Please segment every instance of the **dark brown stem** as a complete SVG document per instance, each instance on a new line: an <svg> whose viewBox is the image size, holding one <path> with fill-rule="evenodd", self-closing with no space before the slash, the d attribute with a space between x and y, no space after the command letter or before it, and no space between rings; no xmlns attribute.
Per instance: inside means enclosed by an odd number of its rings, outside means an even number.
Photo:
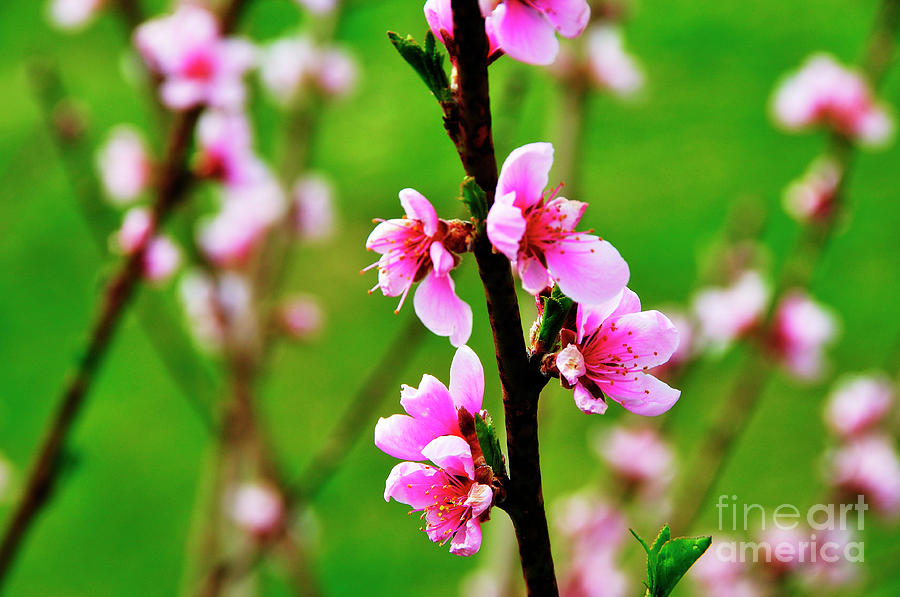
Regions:
<svg viewBox="0 0 900 597"><path fill-rule="evenodd" d="M530 596L554 596L558 594L542 492L537 420L538 398L546 380L529 360L525 344L516 293L509 262L502 254L494 252L489 240L483 232L476 237L474 252L483 284L494 341L504 403L510 478L504 505L514 524L527 591ZM492 136L488 71L488 44L478 0L452 0L454 24L454 50L458 79L455 95L459 105L460 131L456 145L466 174L474 178L487 195L488 207L492 204L498 176Z"/></svg>
<svg viewBox="0 0 900 597"><path fill-rule="evenodd" d="M27 533L39 513L48 502L60 474L60 461L68 435L84 404L86 396L107 353L113 337L142 277L148 239L124 262L105 288L102 301L85 350L64 388L57 403L56 413L41 442L36 460L25 484L25 489L15 506L0 542L0 589L3 584ZM160 169L152 211L152 220L157 230L162 226L186 194L191 178L185 167L194 129L203 107L199 107L180 114L172 124L165 148L165 160ZM232 0L226 11L232 24L245 0ZM228 31L230 26L223 26L223 31Z"/></svg>
<svg viewBox="0 0 900 597"><path fill-rule="evenodd" d="M699 460L690 470L695 474L683 488L675 503L676 518L671 526L679 532L688 532L696 522L702 507L706 504L744 430L754 414L772 371L771 359L764 337L754 338L756 350L745 362L738 376L735 388L718 414L711 429L698 450ZM773 300L761 330L772 330L775 310L781 299L794 288L808 287L845 209L845 194L855 156L855 148L846 137L834 133L824 154L838 165L840 178L833 197L834 206L827 217L805 228L799 241L787 261L773 293ZM893 59L896 32L900 23L900 0L883 0L860 67L875 90L883 79L887 68Z"/></svg>

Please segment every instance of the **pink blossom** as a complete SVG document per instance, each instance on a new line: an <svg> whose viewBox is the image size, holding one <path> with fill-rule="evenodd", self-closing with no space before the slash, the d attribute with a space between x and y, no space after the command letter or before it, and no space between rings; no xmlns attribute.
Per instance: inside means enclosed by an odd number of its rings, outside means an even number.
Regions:
<svg viewBox="0 0 900 597"><path fill-rule="evenodd" d="M295 183L292 194L295 229L302 240L310 241L318 241L326 239L333 235L335 224L335 217L333 203L334 190L330 182L325 177L309 174L300 179Z"/></svg>
<svg viewBox="0 0 900 597"><path fill-rule="evenodd" d="M251 126L245 114L238 112L227 112L216 110L207 110L201 117L197 126L197 142L199 153L197 170L200 175L221 180L224 184L233 186L252 184L265 176L265 167L253 150L253 139Z"/></svg>
<svg viewBox="0 0 900 597"><path fill-rule="evenodd" d="M648 427L644 428L631 429L616 427L608 435L601 437L595 445L595 449L615 474L627 484L655 495L663 493L674 475L674 458L670 448L654 429Z"/></svg>
<svg viewBox="0 0 900 597"><path fill-rule="evenodd" d="M323 316L321 308L316 300L307 296L296 296L287 301L280 309L280 318L282 326L292 337L300 339L306 338L315 334L321 329Z"/></svg>
<svg viewBox="0 0 900 597"><path fill-rule="evenodd" d="M255 49L248 41L232 38L224 39L220 37L219 25L214 15L202 8L189 4L181 4L171 15L151 20L139 26L135 33L134 42L147 64L165 78L160 90L163 102L172 109L183 110L202 104L217 108L233 110L243 106L246 93L242 79L245 73L254 65Z"/></svg>
<svg viewBox="0 0 900 597"><path fill-rule="evenodd" d="M614 551L621 547L623 541L627 536L627 526L622 513L593 495L577 494L565 499L556 506L556 514L554 518L560 530L570 542L576 554L603 550Z"/></svg>
<svg viewBox="0 0 900 597"><path fill-rule="evenodd" d="M237 525L247 532L259 537L263 537L277 531L282 524L284 513L284 506L282 498L275 489L267 485L256 483L244 483L235 491L231 501L230 514Z"/></svg>
<svg viewBox="0 0 900 597"><path fill-rule="evenodd" d="M126 212L121 226L114 236L115 245L118 250L125 254L131 254L138 250L138 248L144 244L154 228L151 211L144 207L135 207Z"/></svg>
<svg viewBox="0 0 900 597"><path fill-rule="evenodd" d="M455 285L449 274L459 261L443 244L449 228L445 221L439 220L432 205L423 195L412 189L404 189L398 194L407 217L401 219L381 220L366 241L366 248L382 255L378 261L362 271L378 267L379 282L370 292L380 288L384 296L401 296L396 312L399 311L410 289L415 282L421 281L414 298L414 308L419 318L428 329L440 336L449 336L452 345L460 346L468 340L472 327L472 311L468 304L459 299L455 292Z"/></svg>
<svg viewBox="0 0 900 597"><path fill-rule="evenodd" d="M736 559L723 558L714 543L712 548L702 555L692 567L688 575L701 590L698 594L709 597L763 597L765 594L761 587L748 576L747 564ZM716 537L718 545L724 545L728 543L739 544L736 540Z"/></svg>
<svg viewBox="0 0 900 597"><path fill-rule="evenodd" d="M827 126L839 133L867 144L884 144L893 133L894 124L892 118L885 108L874 99L869 86L862 74L841 65L832 57L826 54L816 54L809 58L799 70L784 79L774 94L773 111L776 120L788 130L800 130L814 125Z"/></svg>
<svg viewBox="0 0 900 597"><path fill-rule="evenodd" d="M887 376L879 375L858 375L846 377L839 382L829 397L825 410L825 420L829 428L838 435L846 438L868 430L882 421L891 408L893 400L893 387Z"/></svg>
<svg viewBox="0 0 900 597"><path fill-rule="evenodd" d="M431 375L424 375L417 389L403 384L401 394L401 404L408 415L399 414L379 419L375 429L375 445L386 453L397 458L409 460L423 460L427 458L423 450L435 438L446 435L462 436L458 424L458 409L463 408L471 414L480 413L482 404L484 388L483 368L476 354L465 344L457 349L451 365L449 390L444 384Z"/></svg>
<svg viewBox="0 0 900 597"><path fill-rule="evenodd" d="M253 293L248 281L244 276L231 272L225 272L215 277L196 271L189 271L181 278L179 286L179 296L191 331L198 344L204 349L213 351L222 348L227 335L239 338L253 338L258 330L253 308Z"/></svg>
<svg viewBox="0 0 900 597"><path fill-rule="evenodd" d="M113 129L102 147L98 151L96 163L105 192L112 201L119 204L129 203L137 198L148 186L152 171L152 165L143 138L134 128L121 124Z"/></svg>
<svg viewBox="0 0 900 597"><path fill-rule="evenodd" d="M795 219L802 222L806 222L828 218L832 212L834 195L842 177L841 170L837 163L829 159L821 159L814 162L803 177L791 183L785 191L783 199L785 210Z"/></svg>
<svg viewBox="0 0 900 597"><path fill-rule="evenodd" d="M607 410L606 396L618 402L629 411L646 416L658 415L670 409L680 397L680 391L672 388L648 373L649 369L665 363L678 346L678 332L670 320L659 311L640 311L640 300L634 292L626 288L611 300L595 305L578 304L575 331L564 329L560 335L562 350L557 354L556 362L563 385L568 388L574 387L575 404L585 413L603 414Z"/></svg>
<svg viewBox="0 0 900 597"><path fill-rule="evenodd" d="M812 554L810 550L810 537L808 532L799 528L781 528L776 526L763 532L760 541L765 549L766 557L763 562L770 572L777 577L793 572L812 559Z"/></svg>
<svg viewBox="0 0 900 597"><path fill-rule="evenodd" d="M280 39L267 46L262 54L260 62L260 78L265 88L282 104L288 104L295 99L306 84L314 79L319 68L319 53L311 38L305 35L299 35Z"/></svg>
<svg viewBox="0 0 900 597"><path fill-rule="evenodd" d="M170 238L166 236L159 236L153 238L148 244L144 258L144 274L147 279L153 282L161 282L170 277L177 269L181 262L181 251L177 244Z"/></svg>
<svg viewBox="0 0 900 597"><path fill-rule="evenodd" d="M403 462L395 466L387 479L384 496L387 502L392 498L413 508L412 512L421 512L426 524L424 530L431 540L442 545L449 541L451 554L470 557L480 549L482 536L481 529L482 518L486 516L493 499L493 492L490 486L474 482L474 467L469 446L463 438L452 436L435 438L422 449L422 454L437 466L432 466L416 462Z"/></svg>
<svg viewBox="0 0 900 597"><path fill-rule="evenodd" d="M644 76L634 59L625 51L622 33L619 28L609 25L599 25L592 28L588 34L587 50L588 56L588 65L595 84L602 88L608 89L617 94L624 97L630 96L637 92L644 85Z"/></svg>
<svg viewBox="0 0 900 597"><path fill-rule="evenodd" d="M508 257L516 267L525 290L535 296L555 282L565 294L580 303L600 303L614 297L623 289L629 278L629 267L611 244L594 235L574 230L587 208L586 203L555 197L556 191L544 195L553 161L553 146L548 143L533 143L514 150L506 160L500 173L494 202L487 217L487 234L494 247Z"/></svg>
<svg viewBox="0 0 900 597"><path fill-rule="evenodd" d="M569 569L561 581L560 592L560 597L625 597L631 593L630 579L616 566L615 558L616 554L606 550L600 550L592 553L585 553L580 557L574 558Z"/></svg>
<svg viewBox="0 0 900 597"><path fill-rule="evenodd" d="M277 181L267 175L250 184L224 188L222 207L217 214L200 222L198 228L198 243L203 251L212 262L220 266L239 266L246 260L269 229L284 215L286 208L284 194Z"/></svg>
<svg viewBox="0 0 900 597"><path fill-rule="evenodd" d="M355 61L351 54L341 48L334 47L322 50L319 60L319 67L316 80L321 91L329 96L337 97L347 95L354 87L358 77L358 69Z"/></svg>
<svg viewBox="0 0 900 597"><path fill-rule="evenodd" d="M426 0L424 7L426 20L432 32L436 38L446 44L453 39L453 21L451 0ZM499 44L496 38L494 23L491 18L486 18L486 32L489 44L489 60L496 59L500 54ZM482 15L488 16L493 8L493 3L488 7L482 1L481 6ZM451 60L455 59L451 54Z"/></svg>
<svg viewBox="0 0 900 597"><path fill-rule="evenodd" d="M806 583L814 587L830 589L845 587L854 583L860 576L860 563L851 561L845 557L831 558L834 554L846 554L850 544L859 541L851 529L836 529L828 529L818 534L817 541L820 550L826 549L827 558L819 557L813 562L804 567L803 572ZM832 545L826 548L827 543Z"/></svg>
<svg viewBox="0 0 900 597"><path fill-rule="evenodd" d="M802 379L814 379L821 375L824 365L823 348L837 337L839 326L835 315L802 291L794 290L783 299L776 310L774 322L773 345L775 351L779 354L785 367L796 376Z"/></svg>
<svg viewBox="0 0 900 597"><path fill-rule="evenodd" d="M319 15L324 15L333 12L338 3L338 0L295 0L298 4L313 13Z"/></svg>
<svg viewBox="0 0 900 597"><path fill-rule="evenodd" d="M862 494L875 509L886 515L893 516L900 512L900 466L893 441L890 437L873 434L852 439L833 454L830 460L830 483L851 499L858 494Z"/></svg>
<svg viewBox="0 0 900 597"><path fill-rule="evenodd" d="M72 30L81 28L89 23L103 7L104 0L51 0L49 6L49 18L52 24L62 29Z"/></svg>
<svg viewBox="0 0 900 597"><path fill-rule="evenodd" d="M711 346L719 351L744 334L760 321L769 299L769 287L757 271L746 271L740 275L731 286L722 288L711 288L700 291L695 297L693 303L693 312L698 324L698 334L700 342Z"/></svg>

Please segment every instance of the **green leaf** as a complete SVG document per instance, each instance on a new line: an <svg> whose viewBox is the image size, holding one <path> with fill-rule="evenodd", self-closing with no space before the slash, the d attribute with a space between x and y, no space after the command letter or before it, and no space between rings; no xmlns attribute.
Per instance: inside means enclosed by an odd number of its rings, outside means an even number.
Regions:
<svg viewBox="0 0 900 597"><path fill-rule="evenodd" d="M544 307L543 318L538 336L538 343L546 350L551 350L556 342L560 331L566 320L571 309L575 306L575 302L560 291L558 286L554 286L550 297L544 298Z"/></svg>
<svg viewBox="0 0 900 597"><path fill-rule="evenodd" d="M452 100L452 94L449 88L449 79L444 68L443 62L444 58L437 45L434 35L430 31L426 34L424 47L420 45L408 34L405 38L393 32L388 32L388 38L407 63L412 67L439 101L443 102Z"/></svg>
<svg viewBox="0 0 900 597"><path fill-rule="evenodd" d="M647 593L650 597L667 597L687 571L706 550L710 545L712 540L710 536L687 538L683 537L672 539L669 527L665 524L652 545L648 547L647 543L632 529L631 534L640 542L647 554L648 579L646 583Z"/></svg>
<svg viewBox="0 0 900 597"><path fill-rule="evenodd" d="M460 199L466 206L471 214L477 221L482 222L487 218L487 204L485 192L482 190L473 177L466 177L461 186L462 195Z"/></svg>
<svg viewBox="0 0 900 597"><path fill-rule="evenodd" d="M653 597L667 597L688 570L703 554L711 544L711 537L677 538L667 542L661 547L657 558L655 579L657 587Z"/></svg>
<svg viewBox="0 0 900 597"><path fill-rule="evenodd" d="M506 470L504 458L492 419L488 413L483 418L480 413L475 413L474 419L477 438L483 454L487 463L496 474L506 475Z"/></svg>

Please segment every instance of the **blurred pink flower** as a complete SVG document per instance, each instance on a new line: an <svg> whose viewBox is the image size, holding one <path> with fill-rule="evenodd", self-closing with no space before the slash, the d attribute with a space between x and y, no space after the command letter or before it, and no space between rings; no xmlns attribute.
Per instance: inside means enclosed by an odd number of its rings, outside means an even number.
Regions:
<svg viewBox="0 0 900 597"><path fill-rule="evenodd" d="M760 537L760 543L764 546L766 557L761 560L764 567L777 578L796 571L811 561L813 556L810 537L810 533L802 527L792 528L781 528L776 526L763 531Z"/></svg>
<svg viewBox="0 0 900 597"><path fill-rule="evenodd" d="M295 0L296 3L315 14L322 15L333 12L338 3L338 0Z"/></svg>
<svg viewBox="0 0 900 597"><path fill-rule="evenodd" d="M595 84L604 89L608 89L617 95L625 97L633 95L640 90L644 83L644 76L633 57L625 51L622 33L619 28L609 25L596 25L589 30L587 43L588 65Z"/></svg>
<svg viewBox="0 0 900 597"><path fill-rule="evenodd" d="M674 458L670 448L660 435L652 427L629 429L617 426L606 435L599 437L595 447L596 451L616 475L628 485L637 487L639 491L658 496L665 491L674 474Z"/></svg>
<svg viewBox="0 0 900 597"><path fill-rule="evenodd" d="M851 548L850 544L859 541L854 532L848 529L828 529L818 533L817 541L820 549L826 557L820 557L804 567L803 572L804 579L808 584L820 589L824 588L832 591L836 588L849 586L859 579L861 563L851 561L845 556ZM841 554L836 558L834 554Z"/></svg>
<svg viewBox="0 0 900 597"><path fill-rule="evenodd" d="M876 510L888 516L894 516L900 512L900 463L897 456L893 439L886 436L873 434L852 439L833 454L830 460L830 483L849 498L861 493Z"/></svg>
<svg viewBox="0 0 900 597"><path fill-rule="evenodd" d="M127 125L119 125L112 130L98 152L96 161L101 181L107 195L114 203L123 204L132 202L146 189L150 181L152 166L143 138L137 130Z"/></svg>
<svg viewBox="0 0 900 597"><path fill-rule="evenodd" d="M253 150L253 138L251 126L245 114L241 112L228 112L217 110L206 110L197 124L197 143L199 153L197 171L202 176L221 180L226 185L247 185L255 182L265 176L265 167Z"/></svg>
<svg viewBox="0 0 900 597"><path fill-rule="evenodd" d="M322 92L327 95L336 97L346 95L354 88L358 77L358 70L356 62L352 55L339 47L333 47L321 51L319 59L319 67L316 80Z"/></svg>
<svg viewBox="0 0 900 597"><path fill-rule="evenodd" d="M457 349L451 365L449 390L444 384L431 375L424 374L418 388L402 385L401 404L408 415L397 414L386 418L380 418L375 428L375 445L384 452L397 458L409 460L422 460L428 457L422 450L435 438L446 435L461 436L458 421L458 409L463 408L472 415L481 412L484 388L484 376L482 364L476 354L467 346L462 346Z"/></svg>
<svg viewBox="0 0 900 597"><path fill-rule="evenodd" d="M276 100L283 104L289 104L298 98L308 85L316 85L318 90L328 96L339 96L346 95L354 88L358 75L358 68L351 54L338 46L317 47L311 38L305 34L276 40L264 50L260 62L260 76L263 84Z"/></svg>
<svg viewBox="0 0 900 597"><path fill-rule="evenodd" d="M757 583L748 576L747 564L736 559L723 559L714 546L702 555L692 567L688 576L693 580L700 590L699 595L710 597L762 597L766 594ZM735 540L717 537L718 543L722 545Z"/></svg>
<svg viewBox="0 0 900 597"><path fill-rule="evenodd" d="M402 462L393 468L386 482L384 497L387 502L392 498L413 508L413 512L422 512L426 523L424 530L431 540L442 545L449 541L451 554L470 557L480 549L482 537L481 522L492 504L493 492L491 487L474 481L474 467L469 446L464 439L452 435L435 438L422 449L423 455L437 466L432 466L416 462Z"/></svg>
<svg viewBox="0 0 900 597"><path fill-rule="evenodd" d="M560 591L560 597L625 597L629 594L630 582L627 576L616 566L615 553L607 550L599 550L595 552L585 552L579 557L573 559L561 582Z"/></svg>
<svg viewBox="0 0 900 597"><path fill-rule="evenodd" d="M214 278L204 273L192 270L185 273L179 282L179 294L189 327L195 339L201 347L207 350L218 350L223 346L227 334L240 338L254 338L257 329L253 306L253 293L246 278L233 272L224 272Z"/></svg>
<svg viewBox="0 0 900 597"><path fill-rule="evenodd" d="M470 338L472 327L472 311L468 304L459 299L455 292L455 285L449 273L458 264L458 258L448 251L442 242L448 231L447 223L439 219L431 203L422 195L413 189L407 188L398 193L407 217L401 219L381 220L366 241L366 248L382 255L380 259L362 271L378 267L379 282L370 292L380 288L384 296L401 296L396 312L398 313L412 285L421 280L414 297L415 312L425 326L438 336L449 336L452 346L460 346Z"/></svg>
<svg viewBox="0 0 900 597"><path fill-rule="evenodd" d="M825 420L829 428L841 437L849 437L868 430L882 421L891 408L893 400L893 388L889 379L883 374L861 375L847 376L836 385L827 402L825 412Z"/></svg>
<svg viewBox="0 0 900 597"><path fill-rule="evenodd" d="M138 27L134 36L135 45L149 66L164 77L160 92L162 100L170 109L183 110L202 104L217 108L232 110L240 108L244 102L246 92L242 78L255 63L255 48L250 42L235 38L221 39L216 17L203 8L189 4L180 4L173 14L151 20Z"/></svg>
<svg viewBox="0 0 900 597"><path fill-rule="evenodd" d="M594 495L576 494L563 500L556 505L554 518L559 529L569 541L573 549L573 555L604 550L609 551L617 550L628 535L626 523L623 514Z"/></svg>
<svg viewBox="0 0 900 597"><path fill-rule="evenodd" d="M114 234L115 248L122 253L126 254L130 254L134 252L145 242L153 230L153 226L152 215L149 209L144 207L135 207L127 211L124 215L121 228Z"/></svg>
<svg viewBox="0 0 900 597"><path fill-rule="evenodd" d="M834 195L841 178L841 171L838 165L833 160L825 159L819 159L813 163L803 177L793 182L786 188L783 199L785 210L795 219L802 222L807 222L827 218L832 212Z"/></svg>
<svg viewBox="0 0 900 597"><path fill-rule="evenodd" d="M292 192L295 229L302 240L309 241L319 241L329 238L334 233L335 225L335 217L333 203L334 190L331 184L325 177L309 174L296 181Z"/></svg>
<svg viewBox="0 0 900 597"><path fill-rule="evenodd" d="M103 7L105 0L51 0L48 6L49 10L48 15L51 23L59 28L72 30L81 28L89 23Z"/></svg>
<svg viewBox="0 0 900 597"><path fill-rule="evenodd" d="M585 413L603 414L607 410L606 396L618 402L629 411L646 416L658 415L670 409L679 398L680 391L672 388L648 373L649 369L665 363L678 346L678 332L670 320L658 311L640 311L640 300L634 292L626 288L619 295L603 303L594 305L578 304L575 331L564 329L560 335L562 350L557 354L556 362L563 386L573 388L576 405Z"/></svg>
<svg viewBox="0 0 900 597"><path fill-rule="evenodd" d="M629 277L628 266L613 245L595 235L574 231L587 207L586 203L555 197L556 191L544 195L553 161L554 148L550 143L532 143L514 150L505 161L500 173L494 202L487 217L487 234L494 247L508 257L516 267L525 290L535 296L555 282L565 294L580 303L599 303L615 297L625 286Z"/></svg>
<svg viewBox="0 0 900 597"><path fill-rule="evenodd" d="M722 350L758 323L769 299L769 287L757 271L746 271L739 276L731 286L702 289L693 299L693 312L698 324L698 343L710 346L715 350Z"/></svg>
<svg viewBox="0 0 900 597"><path fill-rule="evenodd" d="M144 258L144 274L147 279L153 282L161 282L169 278L181 264L181 251L178 245L168 236L158 236L149 241Z"/></svg>
<svg viewBox="0 0 900 597"><path fill-rule="evenodd" d="M893 133L894 126L893 119L883 106L873 98L869 85L861 73L843 66L828 54L816 54L809 58L799 70L787 76L780 84L774 95L773 112L776 120L789 130L799 130L815 125L827 126L839 133L867 144L882 144L888 141Z"/></svg>
<svg viewBox="0 0 900 597"><path fill-rule="evenodd" d="M810 380L818 378L822 373L824 366L824 348L837 337L839 326L836 316L801 290L794 290L786 295L778 306L774 317L773 346L787 369L798 378Z"/></svg>
<svg viewBox="0 0 900 597"><path fill-rule="evenodd" d="M235 523L246 532L258 537L264 537L278 530L282 523L284 514L284 506L282 498L275 489L267 485L255 483L244 483L235 491L231 501L230 514Z"/></svg>
<svg viewBox="0 0 900 597"><path fill-rule="evenodd" d="M318 301L311 297L305 296L295 296L283 304L279 311L282 327L293 337L299 339L307 338L318 333L322 326L323 313Z"/></svg>
<svg viewBox="0 0 900 597"><path fill-rule="evenodd" d="M451 5L451 0L425 0L424 11L427 23L435 37L446 45L448 41L453 39L453 21ZM489 61L499 56L499 44L497 40L492 18L486 18L486 33L489 44ZM494 6L486 6L484 2L480 0L482 14L488 16ZM451 60L455 59L451 54Z"/></svg>

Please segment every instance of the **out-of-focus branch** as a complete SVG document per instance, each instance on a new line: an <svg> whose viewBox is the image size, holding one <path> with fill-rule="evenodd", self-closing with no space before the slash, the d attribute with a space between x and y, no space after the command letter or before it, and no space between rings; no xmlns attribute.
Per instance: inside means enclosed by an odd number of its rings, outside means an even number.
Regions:
<svg viewBox="0 0 900 597"><path fill-rule="evenodd" d="M60 461L70 431L81 410L114 336L142 278L145 258L150 238L147 239L128 257L106 285L95 320L83 353L57 401L56 412L41 442L35 462L26 482L24 492L16 504L0 542L0 587L6 578L26 534L38 514L48 502L60 472ZM186 164L194 129L203 107L198 107L179 114L171 125L165 149L165 159L159 172L151 215L155 228L159 229L186 195L191 179ZM226 20L222 30L228 32L246 0L232 0L225 11Z"/></svg>
<svg viewBox="0 0 900 597"><path fill-rule="evenodd" d="M737 378L735 388L714 421L711 433L707 435L698 450L699 460L691 469L695 475L682 489L675 502L673 528L687 531L696 521L702 507L708 500L728 462L738 441L754 413L773 370L764 335L755 338L755 351L745 362ZM852 142L842 135L833 134L824 155L838 166L840 177L833 196L834 207L826 218L805 228L797 245L789 256L773 293L773 301L761 327L765 333L773 324L775 310L783 296L793 288L808 286L846 208L846 190L856 152ZM900 21L900 0L883 0L861 62L861 69L875 90L881 82L895 53L895 38Z"/></svg>

